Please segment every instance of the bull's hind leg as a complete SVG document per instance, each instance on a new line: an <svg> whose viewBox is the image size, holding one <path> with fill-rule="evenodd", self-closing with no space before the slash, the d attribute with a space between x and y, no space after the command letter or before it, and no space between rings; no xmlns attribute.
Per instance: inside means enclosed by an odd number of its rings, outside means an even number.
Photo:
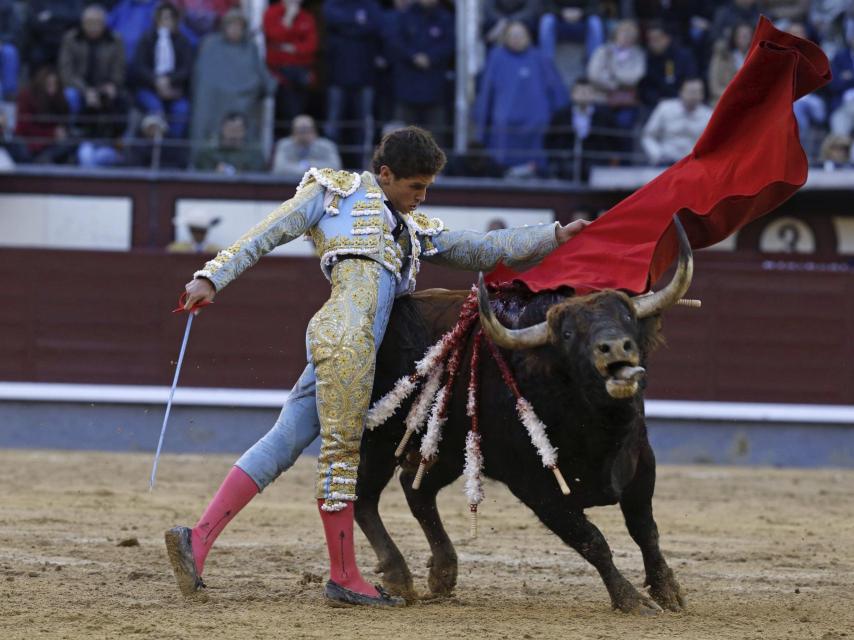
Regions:
<svg viewBox="0 0 854 640"><path fill-rule="evenodd" d="M434 596L445 596L451 594L456 585L458 570L458 561L455 549L443 526L436 502L437 493L459 476L437 466L425 475L419 489L413 489L414 471L410 466L403 466L400 479L410 509L425 534L431 550L431 557L429 561L428 587Z"/></svg>
<svg viewBox="0 0 854 640"><path fill-rule="evenodd" d="M672 571L663 556L659 547L659 535L652 511L652 499L655 482L655 459L649 444L645 443L641 451L636 474L631 483L624 489L620 502L621 507L629 533L641 550L645 567L646 581L651 596L661 607L674 611L681 611L686 605L684 594Z"/></svg>
<svg viewBox="0 0 854 640"><path fill-rule="evenodd" d="M386 529L378 511L379 496L394 473L396 462L392 450L387 451L380 445L371 446L363 441L362 452L357 486L358 500L354 503L356 520L378 557L377 572L382 574L384 587L392 594L401 596L408 602L414 602L418 597L414 587L412 575L403 556ZM370 440L373 434L365 434L365 440Z"/></svg>

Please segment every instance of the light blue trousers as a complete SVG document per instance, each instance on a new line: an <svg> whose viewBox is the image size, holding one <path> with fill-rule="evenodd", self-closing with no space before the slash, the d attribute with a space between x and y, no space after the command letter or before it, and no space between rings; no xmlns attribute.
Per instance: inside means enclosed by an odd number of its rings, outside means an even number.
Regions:
<svg viewBox="0 0 854 640"><path fill-rule="evenodd" d="M273 427L257 442L238 459L235 465L252 478L261 491L292 466L300 454L321 433L316 400L316 377L310 351L307 346L307 358L309 362L288 397ZM395 278L387 269L382 269L378 291L378 303L373 328L375 345L378 350L386 329L393 304L396 284Z"/></svg>

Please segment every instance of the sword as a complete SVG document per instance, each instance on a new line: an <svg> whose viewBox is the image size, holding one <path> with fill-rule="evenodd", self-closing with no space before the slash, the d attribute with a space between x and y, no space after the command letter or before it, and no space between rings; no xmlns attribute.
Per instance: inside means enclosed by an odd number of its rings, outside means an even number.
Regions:
<svg viewBox="0 0 854 640"><path fill-rule="evenodd" d="M154 488L157 469L173 400L179 377L195 313L195 309L202 306L206 306L211 302L206 302L194 306L189 311L186 326L174 376L167 404L164 418L153 462L149 485L150 493ZM186 298L186 292L179 297L179 305L172 313L178 313L185 311L184 306L184 301Z"/></svg>

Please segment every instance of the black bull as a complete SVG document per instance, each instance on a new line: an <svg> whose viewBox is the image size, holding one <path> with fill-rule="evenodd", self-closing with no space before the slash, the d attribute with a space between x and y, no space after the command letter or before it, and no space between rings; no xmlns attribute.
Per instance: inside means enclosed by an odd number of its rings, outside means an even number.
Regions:
<svg viewBox="0 0 854 640"><path fill-rule="evenodd" d="M648 440L643 410L644 366L647 354L659 344L659 313L685 294L691 275L690 252L684 241L677 276L668 288L643 300L612 291L576 298L554 293L523 296L510 294L491 304L504 323L518 329L509 331L498 325L491 311L481 306L481 326L504 350L521 390L547 426L549 438L559 453L559 465L571 487L571 495L563 496L551 471L545 469L516 413L514 396L502 381L498 367L483 349L480 370L480 431L485 475L501 482L551 530L599 571L615 608L627 612L653 612L662 608L679 611L685 604L682 591L661 552L651 504L655 481L655 458ZM411 600L417 597L410 570L378 514L379 496L400 463L400 479L409 507L425 533L432 553L427 584L434 595L449 594L457 579L457 555L440 519L436 503L437 492L461 476L464 464L465 438L470 425L466 412L467 387L471 340L454 390L437 457L418 490L411 488L419 459L419 438L413 438L400 459L393 455L403 435L408 402L387 423L364 433L355 516L377 555L385 587ZM398 300L377 359L374 401L390 390L396 380L412 371L412 364L454 323L466 293L435 290ZM586 507L620 504L629 533L642 551L649 597L638 591L615 567L610 549L600 530L583 515Z"/></svg>

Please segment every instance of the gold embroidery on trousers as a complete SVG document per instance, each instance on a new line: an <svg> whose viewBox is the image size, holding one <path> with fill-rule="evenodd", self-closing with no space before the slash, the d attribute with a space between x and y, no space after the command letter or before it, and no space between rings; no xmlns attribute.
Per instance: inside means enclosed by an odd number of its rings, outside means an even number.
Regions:
<svg viewBox="0 0 854 640"><path fill-rule="evenodd" d="M343 507L342 501L356 500L355 483L358 469L360 444L374 380L375 352L373 326L378 304L378 287L383 266L372 260L350 258L341 260L332 269L332 289L330 298L310 321L308 328L309 346L317 377L316 396L321 429L321 449L318 459L317 498L326 500L324 508L334 510Z"/></svg>

